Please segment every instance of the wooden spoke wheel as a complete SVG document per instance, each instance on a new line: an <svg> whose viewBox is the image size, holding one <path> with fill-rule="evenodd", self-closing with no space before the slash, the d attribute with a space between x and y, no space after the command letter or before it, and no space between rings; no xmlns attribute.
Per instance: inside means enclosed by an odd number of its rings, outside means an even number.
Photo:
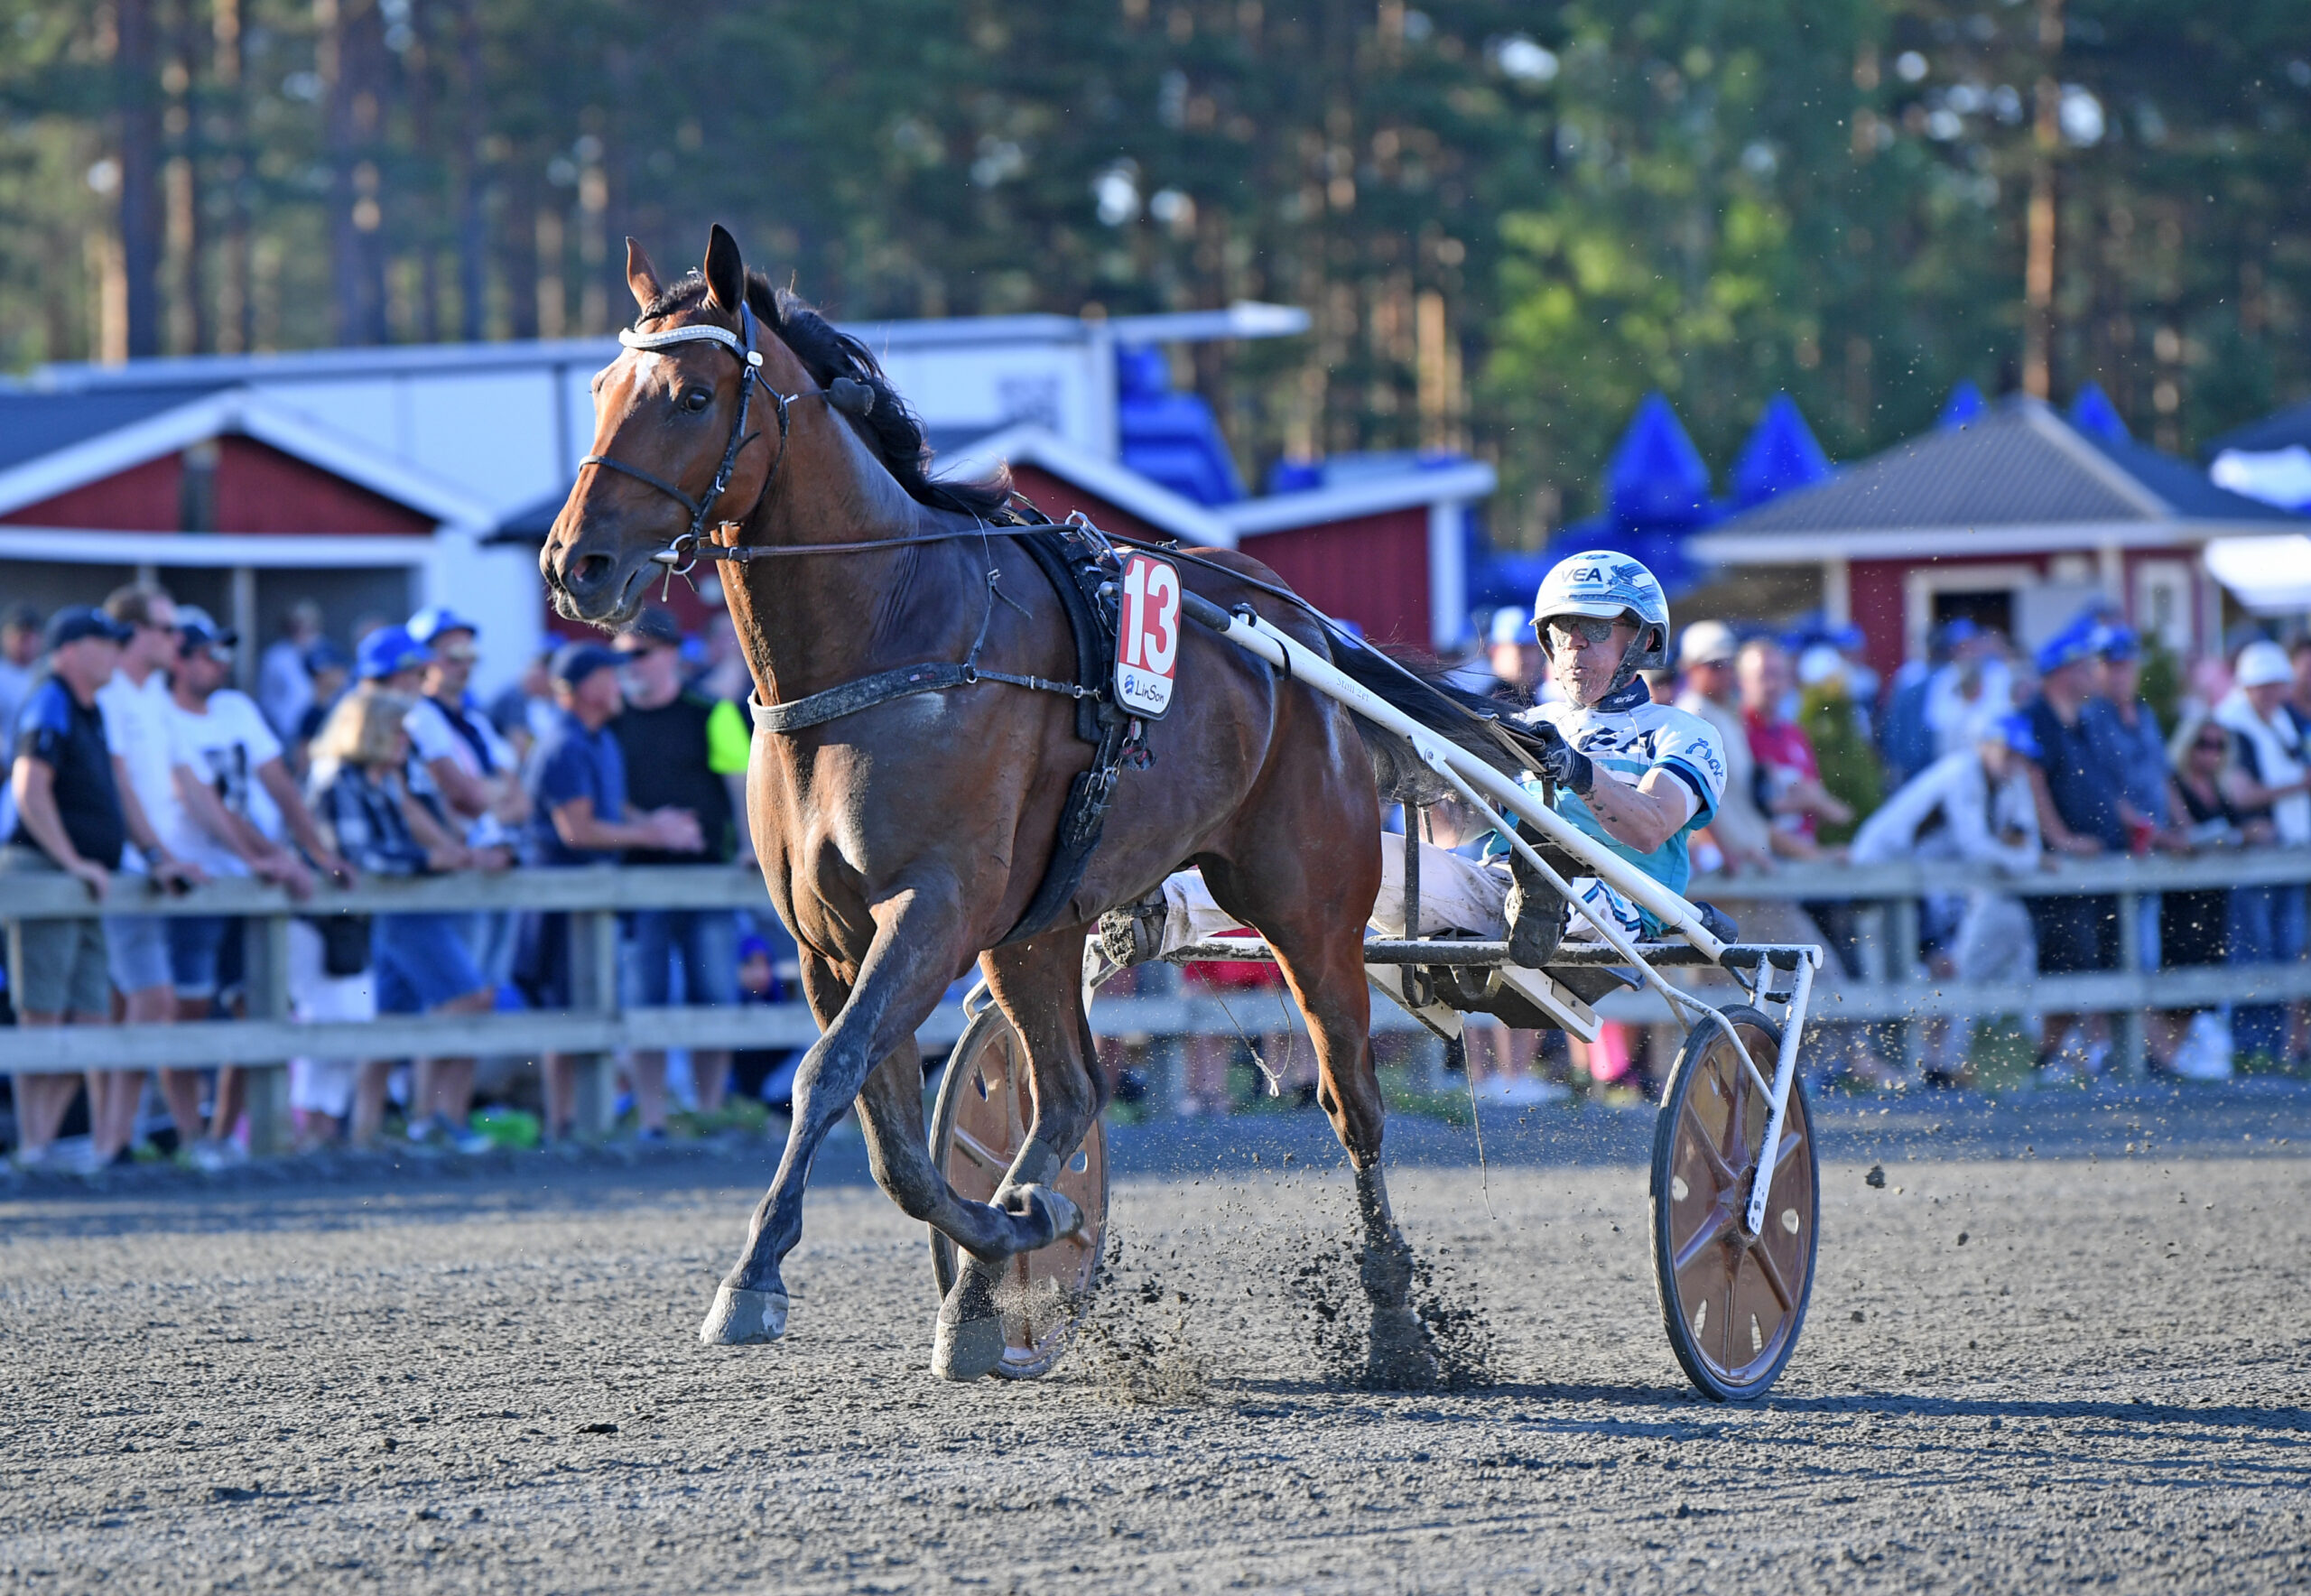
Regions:
<svg viewBox="0 0 2311 1596"><path fill-rule="evenodd" d="M1002 1309L1007 1347L995 1373L1008 1378L1037 1378L1056 1365L1091 1307L1106 1234L1109 1191L1103 1122L1095 1118L1077 1149L1063 1160L1055 1185L1083 1211L1082 1229L1043 1249L1009 1259L996 1295ZM930 1139L931 1155L961 1197L990 1202L1026 1137L1034 1116L1026 1053L1002 1011L991 1004L970 1021L949 1058L936 1103ZM959 1251L951 1239L933 1229L931 1239L934 1273L942 1300L958 1277Z"/></svg>
<svg viewBox="0 0 2311 1596"><path fill-rule="evenodd" d="M1751 1239L1742 1227L1770 1105L1721 1026L1707 1021L1688 1032L1657 1122L1650 1184L1655 1276L1666 1331L1678 1361L1695 1387L1712 1400L1752 1400L1770 1388L1792 1352L1803 1325L1814 1270L1818 1211L1818 1165L1802 1081L1793 1081L1761 1232ZM1782 1039L1778 1028L1759 1010L1742 1005L1724 1011L1763 1079L1772 1081Z"/></svg>

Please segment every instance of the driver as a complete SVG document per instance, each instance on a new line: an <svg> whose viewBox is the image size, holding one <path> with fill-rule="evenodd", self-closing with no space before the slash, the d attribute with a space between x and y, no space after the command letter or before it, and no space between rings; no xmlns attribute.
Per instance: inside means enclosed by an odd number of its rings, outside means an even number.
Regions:
<svg viewBox="0 0 2311 1596"><path fill-rule="evenodd" d="M1555 784L1555 808L1571 823L1682 897L1690 878L1689 837L1711 821L1723 791L1727 761L1709 722L1685 710L1653 702L1639 673L1668 664L1669 612L1661 586L1643 562L1612 551L1588 551L1557 563L1537 589L1534 615L1541 647L1564 697L1514 717L1536 733L1541 747L1537 774ZM1565 906L1552 889L1496 836L1488 849L1488 860L1508 860L1513 879L1504 903L1511 961L1530 968L1545 963L1567 929ZM1593 877L1570 881L1583 903L1632 937L1657 934L1662 928L1626 897Z"/></svg>
<svg viewBox="0 0 2311 1596"><path fill-rule="evenodd" d="M1555 784L1555 807L1567 821L1682 897L1690 877L1689 837L1711 821L1724 788L1726 763L1712 726L1693 713L1653 702L1638 672L1666 665L1669 636L1668 607L1658 582L1640 561L1611 551L1576 553L1553 568L1537 590L1534 626L1564 701L1545 703L1513 717L1539 746L1530 791ZM1508 941L1510 961L1529 969L1546 963L1570 928L1570 905L1496 835L1480 863L1425 843L1421 845L1420 926L1405 929L1402 839L1383 836L1383 885L1368 923L1383 935L1459 933ZM1198 872L1177 872L1146 903L1112 913L1101 924L1107 956L1120 963L1137 962L1237 928L1237 923L1212 902ZM1633 937L1657 935L1663 928L1626 896L1593 877L1574 877L1567 881L1587 910ZM1723 940L1733 941L1734 927L1712 907L1696 905L1705 923Z"/></svg>

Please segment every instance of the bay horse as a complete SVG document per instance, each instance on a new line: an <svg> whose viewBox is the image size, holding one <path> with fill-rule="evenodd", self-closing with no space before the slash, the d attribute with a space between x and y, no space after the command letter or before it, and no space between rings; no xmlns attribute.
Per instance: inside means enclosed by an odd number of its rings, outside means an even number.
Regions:
<svg viewBox="0 0 2311 1596"><path fill-rule="evenodd" d="M803 1190L825 1137L856 1100L875 1178L904 1211L951 1237L968 1261L938 1313L933 1367L946 1378L973 1379L993 1369L1005 1344L994 1290L1004 1260L1070 1233L1079 1216L1052 1183L1109 1096L1079 996L1085 937L1104 910L1139 900L1185 863L1199 866L1217 903L1265 936L1313 1036L1323 1105L1354 1171L1376 1371L1434 1369L1428 1341L1410 1306L1411 1254L1392 1217L1380 1163L1384 1110L1372 1062L1361 937L1380 879L1378 792L1360 729L1347 710L1200 628L1183 626L1174 708L1145 730L1152 765L1119 775L1100 847L1050 930L1005 943L1042 881L1071 782L1091 761L1068 698L991 680L883 701L798 730L756 729L747 779L748 816L771 898L800 947L803 991L822 1031L795 1074L792 1126L781 1161L700 1333L707 1345L768 1341L783 1335L790 1308L780 1264L801 1238ZM761 706L782 705L897 668L976 659L1001 673L1072 682L1075 647L1052 584L1013 538L1008 483L934 480L922 429L866 348L745 264L734 238L716 225L700 271L666 284L630 238L626 274L640 313L620 356L594 378L595 443L541 551L541 569L561 616L613 629L632 618L670 548L709 529L766 555L727 570L722 584ZM1032 1083L1030 1133L991 1203L962 1200L927 1154L916 1029L975 961L1025 1048ZM1224 607L1251 601L1312 650L1327 649L1323 627L1255 587L1279 580L1254 559L1216 549L1181 570L1189 589Z"/></svg>

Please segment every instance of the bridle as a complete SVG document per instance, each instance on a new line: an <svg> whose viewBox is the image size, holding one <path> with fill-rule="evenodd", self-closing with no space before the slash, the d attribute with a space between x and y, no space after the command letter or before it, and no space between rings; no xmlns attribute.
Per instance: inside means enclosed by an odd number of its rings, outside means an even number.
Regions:
<svg viewBox="0 0 2311 1596"><path fill-rule="evenodd" d="M780 446L757 498L768 496L783 466L789 441L791 404L803 398L828 399L825 389L790 395L778 392L763 374L763 357L755 346L755 319L749 306L740 302L738 333L708 323L697 323L650 333L621 329L617 339L625 348L650 352L690 343L710 343L729 349L740 363L739 404L716 476L702 496L694 497L675 484L644 469L599 453L582 457L579 467L599 466L630 477L673 497L691 514L688 528L651 557L672 575L688 575L701 559L744 559L747 555L704 542L703 534L713 509L727 489L742 448L756 435L747 433L753 387L759 385L775 409Z"/></svg>

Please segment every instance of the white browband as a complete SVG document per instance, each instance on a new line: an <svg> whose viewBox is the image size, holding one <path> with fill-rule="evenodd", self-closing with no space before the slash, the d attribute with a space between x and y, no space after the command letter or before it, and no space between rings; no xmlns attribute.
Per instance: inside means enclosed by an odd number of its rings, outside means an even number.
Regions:
<svg viewBox="0 0 2311 1596"><path fill-rule="evenodd" d="M688 342L710 341L724 345L752 367L759 367L762 364L760 353L747 349L738 335L725 329L707 324L694 324L653 333L640 333L627 328L618 332L619 342L627 348L649 351Z"/></svg>

